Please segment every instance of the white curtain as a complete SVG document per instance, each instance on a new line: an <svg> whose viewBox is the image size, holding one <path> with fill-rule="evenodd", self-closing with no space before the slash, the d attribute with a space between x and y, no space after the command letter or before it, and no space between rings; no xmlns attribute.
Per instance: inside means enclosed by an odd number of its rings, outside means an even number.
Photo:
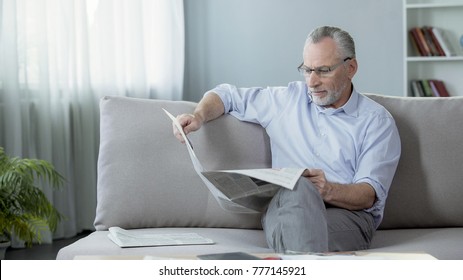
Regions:
<svg viewBox="0 0 463 280"><path fill-rule="evenodd" d="M0 144L9 155L49 160L66 179L65 186L59 192L53 192L48 188L43 188L50 200L66 218L61 224L54 236L48 235L45 241L51 242L53 238L70 237L85 229L93 229L96 203L96 168L99 140L99 121L98 102L103 95L111 95L178 100L182 99L184 59L184 24L182 0L0 0Z"/></svg>

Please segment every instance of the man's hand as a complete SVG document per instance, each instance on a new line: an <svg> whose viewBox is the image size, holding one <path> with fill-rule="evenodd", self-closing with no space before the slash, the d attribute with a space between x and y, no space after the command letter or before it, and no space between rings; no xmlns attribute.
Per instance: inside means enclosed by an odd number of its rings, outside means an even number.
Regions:
<svg viewBox="0 0 463 280"><path fill-rule="evenodd" d="M303 172L302 176L306 178L312 182L319 192L324 201L333 205L339 207L351 210L357 210L366 209L372 207L376 199L376 195L375 191L371 185L367 183L344 184L340 184L327 181L324 171L320 169L307 169Z"/></svg>
<svg viewBox="0 0 463 280"><path fill-rule="evenodd" d="M203 122L199 116L198 115L190 114L182 114L177 116L177 119L185 134L186 135L189 133L197 130L202 126ZM186 143L180 132L174 124L173 125L173 133L176 138L182 143Z"/></svg>
<svg viewBox="0 0 463 280"><path fill-rule="evenodd" d="M183 114L176 117L185 134L186 135L201 128L202 125L207 122L215 119L224 114L224 105L218 95L212 92L208 94L204 95L204 96L195 109L193 114ZM180 133L174 125L173 130L174 135L180 142L184 143L185 141Z"/></svg>
<svg viewBox="0 0 463 280"><path fill-rule="evenodd" d="M321 195L324 200L328 195L330 186L327 181L326 178L324 171L320 169L305 169L303 173L302 174L303 177L305 177L311 181L317 189Z"/></svg>

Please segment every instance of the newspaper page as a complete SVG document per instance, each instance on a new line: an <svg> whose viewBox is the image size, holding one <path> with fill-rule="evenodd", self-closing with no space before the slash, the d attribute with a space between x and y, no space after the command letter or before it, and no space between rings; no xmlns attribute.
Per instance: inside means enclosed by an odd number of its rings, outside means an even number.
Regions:
<svg viewBox="0 0 463 280"><path fill-rule="evenodd" d="M303 168L288 168L276 169L272 168L264 169L221 170L215 171L205 171L195 154L190 141L184 133L182 128L175 117L166 110L163 109L172 121L185 140L186 145L195 170L222 208L228 211L243 213L254 213L263 211L280 187L293 189L297 181L302 174L304 170Z"/></svg>
<svg viewBox="0 0 463 280"><path fill-rule="evenodd" d="M196 233L185 233L163 234L157 234L142 232L136 232L128 230L123 229L119 227L110 227L109 230L108 238L122 248L131 247L163 246L184 245L213 244L215 243L211 239L202 237Z"/></svg>

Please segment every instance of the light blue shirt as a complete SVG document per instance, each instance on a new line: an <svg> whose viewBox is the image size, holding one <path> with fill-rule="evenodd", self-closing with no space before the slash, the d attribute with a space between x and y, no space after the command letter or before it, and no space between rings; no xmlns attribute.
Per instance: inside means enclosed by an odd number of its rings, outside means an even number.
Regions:
<svg viewBox="0 0 463 280"><path fill-rule="evenodd" d="M348 102L338 109L321 107L313 103L306 84L302 82L290 82L287 87L247 88L240 88L227 84L222 84L211 90L219 95L224 104L225 111L242 121L257 123L265 128L270 138L272 157L272 164L274 168L290 167L323 169L328 181L344 184L365 182L371 185L376 192L377 199L373 207L364 210L374 215L376 227L381 222L388 192L399 160L401 149L399 134L393 118L384 107L365 96L360 94L354 89Z"/></svg>

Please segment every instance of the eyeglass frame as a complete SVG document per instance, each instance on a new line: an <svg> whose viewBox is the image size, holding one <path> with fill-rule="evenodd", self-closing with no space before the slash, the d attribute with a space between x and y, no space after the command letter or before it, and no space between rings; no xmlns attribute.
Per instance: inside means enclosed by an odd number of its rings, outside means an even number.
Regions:
<svg viewBox="0 0 463 280"><path fill-rule="evenodd" d="M354 58L352 57L346 57L345 59L338 63L331 66L322 66L314 68L310 68L305 66L303 61L300 66L297 67L299 73L304 76L309 76L314 72L318 75L316 76L322 77L328 75L346 62Z"/></svg>

